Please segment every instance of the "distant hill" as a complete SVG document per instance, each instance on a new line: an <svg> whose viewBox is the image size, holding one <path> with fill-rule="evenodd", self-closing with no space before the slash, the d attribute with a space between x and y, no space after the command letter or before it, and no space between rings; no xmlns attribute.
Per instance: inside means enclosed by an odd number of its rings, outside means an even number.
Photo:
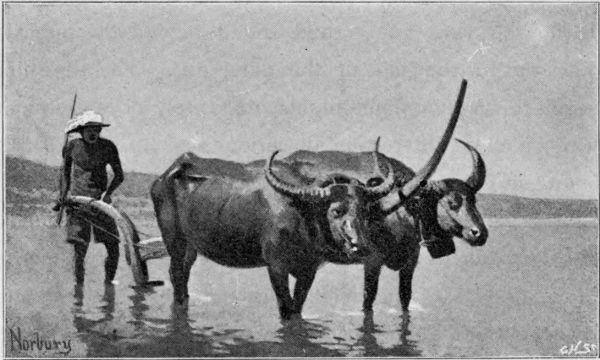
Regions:
<svg viewBox="0 0 600 360"><path fill-rule="evenodd" d="M11 199L22 198L23 193L58 193L58 181L59 167L45 165L28 160L14 157L7 156L5 159L5 183L7 191L7 202L11 202ZM115 191L115 195L122 195L128 197L148 197L150 185L158 175L153 175L135 172L126 172L123 184Z"/></svg>
<svg viewBox="0 0 600 360"><path fill-rule="evenodd" d="M594 200L566 199L541 199L499 194L485 194L478 194L478 207L484 217L509 218L559 218L563 217L578 218L598 218L598 202ZM46 203L53 201L56 197L58 186L58 176L59 168L45 165L19 158L7 156L5 160L5 173L6 199L7 203L19 203L23 202ZM115 193L115 196L121 196L133 198L144 198L149 199L149 189L152 182L158 176L134 172L126 172L124 182Z"/></svg>

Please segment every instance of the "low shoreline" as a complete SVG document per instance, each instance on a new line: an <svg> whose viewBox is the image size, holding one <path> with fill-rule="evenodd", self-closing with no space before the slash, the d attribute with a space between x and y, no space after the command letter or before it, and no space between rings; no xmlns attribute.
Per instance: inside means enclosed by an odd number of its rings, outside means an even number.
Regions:
<svg viewBox="0 0 600 360"><path fill-rule="evenodd" d="M523 225L530 224L541 225L545 224L566 225L574 224L589 225L595 224L598 225L600 219L587 217L585 218L571 218L567 217L553 218L492 218L484 218L486 225L491 226L514 225Z"/></svg>
<svg viewBox="0 0 600 360"><path fill-rule="evenodd" d="M586 225L599 223L598 217L551 217L547 218L539 217L521 217L517 218L495 217L483 217L488 226L517 225L535 224L539 225L548 224L579 224ZM5 204L5 215L8 217L22 218L26 219L32 216L43 216L47 215L52 217L54 213L49 210L50 204L10 204ZM133 208L126 206L120 208L125 211L133 212L135 214L129 214L135 217L153 215L153 208ZM10 213L14 209L29 209L24 213Z"/></svg>

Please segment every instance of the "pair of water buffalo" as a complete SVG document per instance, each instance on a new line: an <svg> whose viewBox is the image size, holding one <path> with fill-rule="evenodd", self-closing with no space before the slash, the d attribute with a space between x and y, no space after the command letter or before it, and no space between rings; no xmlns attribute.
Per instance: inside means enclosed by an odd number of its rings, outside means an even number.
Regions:
<svg viewBox="0 0 600 360"><path fill-rule="evenodd" d="M487 230L475 204L475 196L485 181L485 165L478 151L465 142L458 140L470 151L473 161L473 172L467 180L449 179L429 181L449 143L460 113L466 89L467 82L463 80L455 108L444 134L426 165L416 173L399 161L379 153L377 147L374 152L297 151L281 161L274 161L275 151L268 160L242 164L214 159L202 159L191 153L182 154L152 185L151 194L163 241L170 257L170 275L176 302L183 302L187 297L190 271L198 253L222 265L245 268L266 266L278 304L282 319L299 316L318 268L324 262L347 264L364 263L364 311L371 311L377 292L379 274L383 265L399 272L399 295L403 311L407 312L411 296L411 284L421 245L425 245L434 258L454 253L453 237L460 237L473 246L483 245L487 238ZM291 295L288 282L290 274L297 279ZM137 236L131 222L125 221L130 233ZM129 251L127 259L136 261Z"/></svg>

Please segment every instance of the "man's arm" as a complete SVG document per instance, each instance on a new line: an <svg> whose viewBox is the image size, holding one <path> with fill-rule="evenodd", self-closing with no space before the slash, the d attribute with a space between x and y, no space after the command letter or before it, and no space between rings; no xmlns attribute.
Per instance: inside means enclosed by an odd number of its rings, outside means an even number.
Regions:
<svg viewBox="0 0 600 360"><path fill-rule="evenodd" d="M72 160L71 153L71 143L69 143L62 149L63 162L63 166L59 175L59 196L58 200L56 204L52 209L55 211L59 211L62 207L62 203L65 199L68 192L70 188Z"/></svg>
<svg viewBox="0 0 600 360"><path fill-rule="evenodd" d="M62 178L62 183L63 185L61 189L61 200L64 200L70 188L71 175L72 159L70 155L69 155L65 157L64 164L65 164L63 169Z"/></svg>
<svg viewBox="0 0 600 360"><path fill-rule="evenodd" d="M102 196L101 200L107 203L111 203L112 201L111 196L114 191L124 180L124 176L117 148L113 144L111 153L112 151L111 159L109 163L114 174L114 176L106 191Z"/></svg>
<svg viewBox="0 0 600 360"><path fill-rule="evenodd" d="M120 184L124 181L124 177L122 169L120 163L119 163L110 164L114 174L114 177L111 182L106 191L108 195L112 194Z"/></svg>

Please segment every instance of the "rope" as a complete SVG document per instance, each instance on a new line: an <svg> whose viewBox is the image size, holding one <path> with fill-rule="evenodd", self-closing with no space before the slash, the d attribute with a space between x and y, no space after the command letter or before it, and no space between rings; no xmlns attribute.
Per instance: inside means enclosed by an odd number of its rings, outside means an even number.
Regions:
<svg viewBox="0 0 600 360"><path fill-rule="evenodd" d="M426 247L436 242L434 241L436 240L431 240L430 238L426 239L423 235L423 230L422 225L423 227L422 221L419 216L414 216L419 237L419 244L422 246L426 246ZM402 220L399 213L396 211L395 213L398 221L401 222Z"/></svg>
<svg viewBox="0 0 600 360"><path fill-rule="evenodd" d="M70 216L72 216L88 223L93 227L94 227L98 229L111 237L115 238L116 240L120 242L120 240L119 236L94 223L87 219L80 216L72 215ZM137 243L133 245L139 248L153 249L156 248L150 245L139 243Z"/></svg>
<svg viewBox="0 0 600 360"><path fill-rule="evenodd" d="M85 221L94 227L98 228L99 229L109 235L117 239L120 239L118 235L111 232L84 217L79 216L75 215L70 215L81 220ZM148 234L148 233L143 232L136 229L137 233L144 236L148 238L154 238L159 236L157 236Z"/></svg>
<svg viewBox="0 0 600 360"><path fill-rule="evenodd" d="M120 241L120 237L117 235L94 223L86 218L72 214L70 215L80 220L82 220L88 223L93 227L98 229L110 236Z"/></svg>

